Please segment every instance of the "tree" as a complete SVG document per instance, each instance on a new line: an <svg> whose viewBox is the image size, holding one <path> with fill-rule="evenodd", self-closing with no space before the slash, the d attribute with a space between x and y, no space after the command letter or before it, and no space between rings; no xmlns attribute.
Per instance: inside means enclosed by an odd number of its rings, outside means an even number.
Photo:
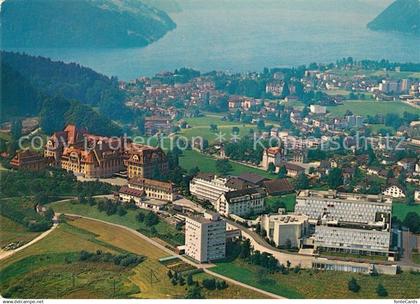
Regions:
<svg viewBox="0 0 420 304"><path fill-rule="evenodd" d="M296 182L296 189L298 190L307 189L309 186L309 180L304 172L303 172L299 174L297 179Z"/></svg>
<svg viewBox="0 0 420 304"><path fill-rule="evenodd" d="M136 215L136 220L140 222L143 222L145 218L145 217L144 213L140 212Z"/></svg>
<svg viewBox="0 0 420 304"><path fill-rule="evenodd" d="M328 175L328 185L330 189L336 189L340 186L343 185L343 178L342 169L338 168L334 168L332 169L331 169Z"/></svg>
<svg viewBox="0 0 420 304"><path fill-rule="evenodd" d="M151 226L157 225L159 222L159 218L156 214L152 212L148 212L145 217L144 220L145 224L150 227Z"/></svg>
<svg viewBox="0 0 420 304"><path fill-rule="evenodd" d="M194 286L190 288L189 289L186 295L185 294L185 299L204 299L204 297L201 293L201 288L198 286Z"/></svg>
<svg viewBox="0 0 420 304"><path fill-rule="evenodd" d="M287 177L288 172L285 166L286 165L282 165L279 170L278 178L279 176L279 178L283 178Z"/></svg>
<svg viewBox="0 0 420 304"><path fill-rule="evenodd" d="M203 287L209 290L213 290L216 289L216 281L213 277L212 279L204 279L202 283Z"/></svg>
<svg viewBox="0 0 420 304"><path fill-rule="evenodd" d="M187 277L187 284L188 286L192 286L194 283L193 278L191 273L189 273Z"/></svg>
<svg viewBox="0 0 420 304"><path fill-rule="evenodd" d="M10 134L11 132L11 137L13 141L18 141L19 139L22 135L22 121L20 120L16 120L12 122L11 129Z"/></svg>
<svg viewBox="0 0 420 304"><path fill-rule="evenodd" d="M216 124L210 124L210 129L212 132L216 132L218 128Z"/></svg>
<svg viewBox="0 0 420 304"><path fill-rule="evenodd" d="M264 120L260 119L259 119L257 123L257 128L260 130L265 130L265 124Z"/></svg>
<svg viewBox="0 0 420 304"><path fill-rule="evenodd" d="M229 175L227 174L233 170L232 166L228 160L226 159L220 159L216 161L216 168L219 173L223 175Z"/></svg>
<svg viewBox="0 0 420 304"><path fill-rule="evenodd" d="M289 86L287 82L285 82L283 86L282 95L283 98L288 96L290 95L290 91Z"/></svg>
<svg viewBox="0 0 420 304"><path fill-rule="evenodd" d="M402 224L406 227L413 233L419 233L420 231L420 215L416 212L408 212Z"/></svg>
<svg viewBox="0 0 420 304"><path fill-rule="evenodd" d="M251 246L250 241L249 239L245 239L247 240L241 242L240 247L240 252L239 257L242 259L246 259L250 257L251 251Z"/></svg>
<svg viewBox="0 0 420 304"><path fill-rule="evenodd" d="M239 127L233 127L232 130L232 134L239 134L240 132L240 131Z"/></svg>
<svg viewBox="0 0 420 304"><path fill-rule="evenodd" d="M377 289L376 287L376 292L378 296L383 297L389 296L388 295L388 293L384 286L382 284L378 284Z"/></svg>
<svg viewBox="0 0 420 304"><path fill-rule="evenodd" d="M357 282L355 278L353 277L348 283L348 289L353 292L356 293L360 290L360 286Z"/></svg>
<svg viewBox="0 0 420 304"><path fill-rule="evenodd" d="M274 173L276 169L276 167L273 162L270 162L268 166L268 170L266 170L270 173Z"/></svg>
<svg viewBox="0 0 420 304"><path fill-rule="evenodd" d="M117 213L119 216L123 216L127 214L127 211L121 206L119 206L118 209Z"/></svg>

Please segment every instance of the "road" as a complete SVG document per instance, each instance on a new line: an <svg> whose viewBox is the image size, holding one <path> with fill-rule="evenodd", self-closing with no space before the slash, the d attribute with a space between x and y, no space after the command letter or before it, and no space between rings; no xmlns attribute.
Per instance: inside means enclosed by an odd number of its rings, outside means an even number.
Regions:
<svg viewBox="0 0 420 304"><path fill-rule="evenodd" d="M266 252L272 254L280 263L285 264L289 261L292 267L300 265L303 268L312 268L312 262L314 258L313 256L308 256L296 254L288 253L275 248L270 245L259 235L255 232L248 229L236 223L231 220L225 218L228 224L236 228L241 230L241 236L250 239L251 245L255 248L253 249L262 252Z"/></svg>
<svg viewBox="0 0 420 304"><path fill-rule="evenodd" d="M109 225L117 227L125 230L139 237L172 256L175 256L185 262L195 267L203 269L204 272L219 278L236 285L255 291L272 298L279 299L286 299L280 296L257 288L243 283L230 278L219 274L208 269L215 266L212 264L204 264L196 263L189 259L176 253L152 239L139 232L135 230L122 225L112 223L92 218L74 214L66 214L64 215L80 218L86 219L103 223Z"/></svg>
<svg viewBox="0 0 420 304"><path fill-rule="evenodd" d="M397 263L403 270L407 270L420 271L420 266L412 261L412 251L413 249L418 247L417 242L417 237L410 232L408 231L403 231L402 234L402 245L403 249L401 259Z"/></svg>
<svg viewBox="0 0 420 304"><path fill-rule="evenodd" d="M55 229L57 228L58 224L59 223L55 221L52 227L48 230L44 232L34 239L24 245L13 250L4 251L0 252L0 260L4 259L28 247L43 239Z"/></svg>

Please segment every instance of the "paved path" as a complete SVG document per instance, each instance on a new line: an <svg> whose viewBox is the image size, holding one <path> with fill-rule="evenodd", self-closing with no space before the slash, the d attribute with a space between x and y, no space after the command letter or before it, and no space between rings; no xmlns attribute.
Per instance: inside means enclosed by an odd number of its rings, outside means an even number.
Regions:
<svg viewBox="0 0 420 304"><path fill-rule="evenodd" d="M240 282L225 276L221 275L208 269L215 266L214 264L204 264L196 263L189 259L174 252L168 248L159 243L152 239L137 231L128 227L122 225L116 224L101 220L75 214L66 214L64 215L80 218L86 219L103 223L123 229L132 233L139 237L172 256L176 256L183 261L195 267L203 269L203 271L209 274L219 278L236 285L253 290L260 293L275 299L286 299L280 296L257 288Z"/></svg>
<svg viewBox="0 0 420 304"><path fill-rule="evenodd" d="M236 228L241 230L241 235L245 238L250 239L251 245L255 248L253 249L262 252L266 252L271 254L281 263L286 265L288 260L291 264L291 266L296 266L300 265L300 267L305 268L312 268L312 262L315 258L313 256L301 255L297 253L296 254L290 253L285 252L271 246L259 235L257 233L238 224L229 219L224 218L228 224Z"/></svg>
<svg viewBox="0 0 420 304"><path fill-rule="evenodd" d="M52 227L48 230L44 232L34 239L24 245L13 250L4 251L0 252L0 260L4 259L34 244L44 238L49 234L55 229L57 228L58 224L59 223L55 222Z"/></svg>

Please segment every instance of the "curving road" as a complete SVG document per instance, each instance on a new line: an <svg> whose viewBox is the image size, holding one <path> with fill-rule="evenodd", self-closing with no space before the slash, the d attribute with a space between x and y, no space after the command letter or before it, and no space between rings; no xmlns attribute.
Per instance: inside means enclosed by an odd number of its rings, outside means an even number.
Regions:
<svg viewBox="0 0 420 304"><path fill-rule="evenodd" d="M45 231L41 234L29 242L24 245L13 250L4 251L0 252L0 260L4 259L28 247L43 239L55 229L56 229L58 225L57 221L54 221L54 223L52 227L49 230Z"/></svg>
<svg viewBox="0 0 420 304"><path fill-rule="evenodd" d="M219 278L236 285L255 291L272 298L277 299L286 299L286 298L260 289L243 283L222 275L221 275L208 269L214 266L213 264L203 264L197 263L189 259L174 252L161 244L141 233L135 230L128 227L122 225L116 224L101 220L75 214L66 214L64 215L80 218L86 219L103 223L120 228L132 233L146 241L165 252L173 256L177 257L183 261L195 267L203 269L203 271L211 275Z"/></svg>

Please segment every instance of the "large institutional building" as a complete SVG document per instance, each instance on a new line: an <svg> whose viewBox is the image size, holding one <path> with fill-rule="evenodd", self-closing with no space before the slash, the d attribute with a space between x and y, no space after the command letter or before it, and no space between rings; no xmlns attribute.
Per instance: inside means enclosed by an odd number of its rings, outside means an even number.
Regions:
<svg viewBox="0 0 420 304"><path fill-rule="evenodd" d="M264 189L260 188L249 188L245 189L227 192L221 195L216 202L216 209L219 213L223 215L228 216L232 214L240 216L247 215L253 212L257 214L264 211L264 204L266 193Z"/></svg>
<svg viewBox="0 0 420 304"><path fill-rule="evenodd" d="M219 214L211 213L205 213L204 216L192 216L186 218L185 233L185 254L200 262L208 262L225 258L226 254L226 222L220 218Z"/></svg>
<svg viewBox="0 0 420 304"><path fill-rule="evenodd" d="M308 216L311 223L314 224L314 248L320 251L334 251L355 253L362 254L371 254L386 255L389 253L391 240L391 219L392 203L391 199L378 195L369 195L338 193L335 191L317 191L303 190L297 196L295 210L297 214L303 214Z"/></svg>
<svg viewBox="0 0 420 304"><path fill-rule="evenodd" d="M207 200L213 204L215 204L219 197L224 193L234 190L236 190L232 188L227 186L228 179L224 178L218 177L212 174L204 174L200 173L190 181L189 189L191 194L195 196L200 200L205 201Z"/></svg>
<svg viewBox="0 0 420 304"><path fill-rule="evenodd" d="M276 246L280 247L301 248L304 238L309 235L309 226L308 221L309 217L305 215L293 215L271 214L261 215L261 228L267 232L267 237L274 242Z"/></svg>
<svg viewBox="0 0 420 304"><path fill-rule="evenodd" d="M89 134L86 130L79 129L74 125L69 125L62 131L56 132L49 138L44 151L44 157L48 158L50 163L56 166L72 172L77 175L89 178L95 178L110 177L114 174L123 170L127 169L129 178L137 176L149 178L153 177L154 172L159 172L159 174L166 174L168 169L168 163L165 155L161 149L157 148L130 143L126 144L123 139L117 138L111 138Z"/></svg>

